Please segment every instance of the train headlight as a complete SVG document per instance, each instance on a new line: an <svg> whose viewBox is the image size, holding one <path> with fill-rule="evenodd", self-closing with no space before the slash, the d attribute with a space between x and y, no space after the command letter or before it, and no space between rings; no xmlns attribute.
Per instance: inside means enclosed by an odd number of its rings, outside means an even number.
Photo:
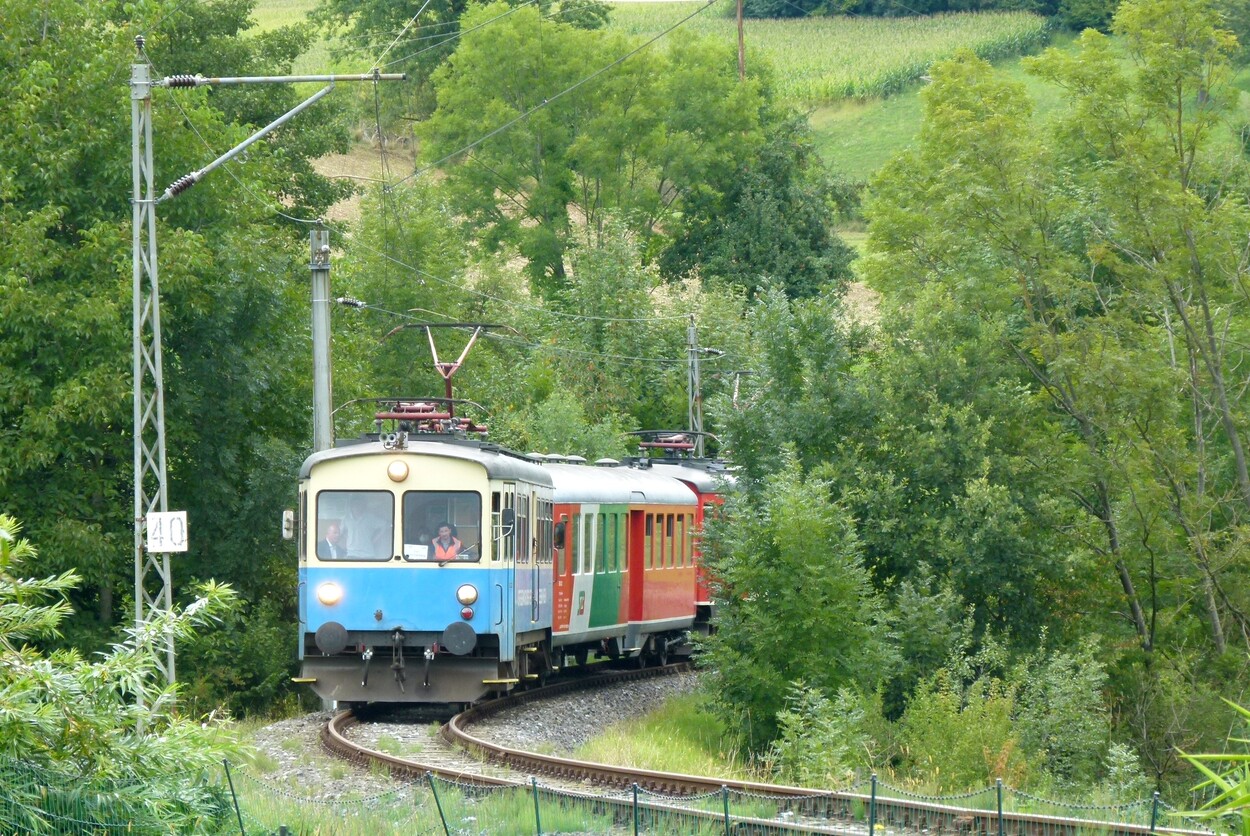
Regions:
<svg viewBox="0 0 1250 836"><path fill-rule="evenodd" d="M316 596L319 602L327 606L331 606L336 604L343 598L343 589L338 583L330 581L319 584L316 589Z"/></svg>
<svg viewBox="0 0 1250 836"><path fill-rule="evenodd" d="M387 474L390 479L395 482L402 482L407 479L409 472L409 468L406 462L400 460L396 460L389 463L387 467Z"/></svg>
<svg viewBox="0 0 1250 836"><path fill-rule="evenodd" d="M458 602L467 607L475 603L478 599L478 591L472 584L463 584L457 590L456 595Z"/></svg>

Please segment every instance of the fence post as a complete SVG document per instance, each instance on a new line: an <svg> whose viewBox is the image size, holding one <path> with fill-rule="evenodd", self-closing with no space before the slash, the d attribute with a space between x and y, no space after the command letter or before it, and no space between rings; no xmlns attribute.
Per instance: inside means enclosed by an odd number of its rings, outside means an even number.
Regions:
<svg viewBox="0 0 1250 836"><path fill-rule="evenodd" d="M241 836L246 836L240 809L227 759L223 759L223 764L233 802L235 808L240 830Z"/></svg>
<svg viewBox="0 0 1250 836"><path fill-rule="evenodd" d="M537 781L536 776L531 776L536 824L536 832L537 836L542 836L542 829L540 813L540 808Z"/></svg>
<svg viewBox="0 0 1250 836"><path fill-rule="evenodd" d="M427 771L426 774L427 781L430 787L442 824L444 828L445 836L450 836L450 832L448 826L443 810L441 806L441 801L437 792L432 772Z"/></svg>
<svg viewBox="0 0 1250 836"><path fill-rule="evenodd" d="M868 828L868 836L875 836L876 808L877 775L874 771L871 776L870 787L870 798Z"/></svg>
<svg viewBox="0 0 1250 836"><path fill-rule="evenodd" d="M997 816L998 836L1003 836L1004 828L1003 803L1003 781L999 777L996 781L997 807Z"/></svg>
<svg viewBox="0 0 1250 836"><path fill-rule="evenodd" d="M1158 791L1153 792L1152 802L1150 824L1150 833L1156 833L1157 815L1159 805L1160 795Z"/></svg>
<svg viewBox="0 0 1250 836"><path fill-rule="evenodd" d="M639 786L636 782L632 784L633 796L633 828L634 836L638 836L639 832Z"/></svg>
<svg viewBox="0 0 1250 836"><path fill-rule="evenodd" d="M725 832L726 836L730 836L731 823L730 820L729 797L729 791L727 785L722 785L722 795L724 818Z"/></svg>

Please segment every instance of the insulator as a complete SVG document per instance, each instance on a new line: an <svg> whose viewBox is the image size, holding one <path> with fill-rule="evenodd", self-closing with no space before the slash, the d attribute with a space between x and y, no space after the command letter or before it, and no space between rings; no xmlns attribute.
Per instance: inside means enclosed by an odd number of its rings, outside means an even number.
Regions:
<svg viewBox="0 0 1250 836"><path fill-rule="evenodd" d="M137 35L134 40L137 52L143 52L145 45L145 37L142 35Z"/></svg>
<svg viewBox="0 0 1250 836"><path fill-rule="evenodd" d="M187 190L197 182L197 177L193 174L189 174L179 178L167 188L166 194L171 197L175 196Z"/></svg>
<svg viewBox="0 0 1250 836"><path fill-rule="evenodd" d="M367 306L363 301L350 297L338 297L335 301L339 304L347 307L358 308L363 308Z"/></svg>
<svg viewBox="0 0 1250 836"><path fill-rule="evenodd" d="M164 86L171 88L177 88L194 87L198 86L201 79L197 76L182 74L167 77L164 81Z"/></svg>

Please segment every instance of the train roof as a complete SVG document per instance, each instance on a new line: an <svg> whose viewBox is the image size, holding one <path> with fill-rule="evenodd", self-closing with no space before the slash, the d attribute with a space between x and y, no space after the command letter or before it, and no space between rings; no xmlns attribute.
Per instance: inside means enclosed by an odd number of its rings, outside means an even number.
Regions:
<svg viewBox="0 0 1250 836"><path fill-rule="evenodd" d="M716 493L723 493L727 486L732 486L735 481L733 474L724 466L723 462L710 460L686 460L655 457L637 460L637 466L643 469L650 469L657 473L686 482L701 494Z"/></svg>
<svg viewBox="0 0 1250 836"><path fill-rule="evenodd" d="M308 478L314 465L327 461L384 454L401 455L424 455L474 462L483 466L489 478L522 481L548 486L552 485L552 478L547 469L533 461L496 445L461 439L425 440L409 437L403 447L387 446L380 440L366 440L314 453L305 460L300 471L300 480Z"/></svg>
<svg viewBox="0 0 1250 836"><path fill-rule="evenodd" d="M689 488L669 475L639 468L619 466L590 466L549 462L543 466L551 475L555 490L554 497L555 502L624 504L631 503L664 504L696 504L696 498Z"/></svg>

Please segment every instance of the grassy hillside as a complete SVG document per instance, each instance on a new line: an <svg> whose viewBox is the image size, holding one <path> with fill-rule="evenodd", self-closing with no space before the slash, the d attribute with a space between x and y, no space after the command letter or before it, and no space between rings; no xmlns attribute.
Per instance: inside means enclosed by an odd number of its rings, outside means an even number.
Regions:
<svg viewBox="0 0 1250 836"><path fill-rule="evenodd" d="M317 4L317 0L258 0L253 14L253 18L260 29L265 30L276 28L280 26L298 22L306 18L308 14Z"/></svg>
<svg viewBox="0 0 1250 836"><path fill-rule="evenodd" d="M1020 12L946 14L905 18L831 17L778 20L747 20L744 29L748 64L756 54L766 59L773 67L778 94L804 106L822 105L845 99L874 99L901 91L925 74L932 64L965 47L990 60L1036 50L1047 41L1048 27L1043 17ZM653 37L699 7L688 2L627 3L615 3L610 27L631 34ZM714 8L691 19L683 29L729 43L736 43L736 22Z"/></svg>
<svg viewBox="0 0 1250 836"><path fill-rule="evenodd" d="M915 84L898 95L869 101L846 101L810 110L809 120L817 139L818 150L832 169L854 180L865 181L894 154L910 144L919 128L922 110L919 93L924 84ZM1024 84L1035 105L1037 118L1043 119L1054 113L1062 104L1062 91L1056 86L1034 78L1024 71L1021 56L998 62L999 69L1007 78ZM1065 33L1054 40L1051 45L1061 49L1071 48L1074 37Z"/></svg>

